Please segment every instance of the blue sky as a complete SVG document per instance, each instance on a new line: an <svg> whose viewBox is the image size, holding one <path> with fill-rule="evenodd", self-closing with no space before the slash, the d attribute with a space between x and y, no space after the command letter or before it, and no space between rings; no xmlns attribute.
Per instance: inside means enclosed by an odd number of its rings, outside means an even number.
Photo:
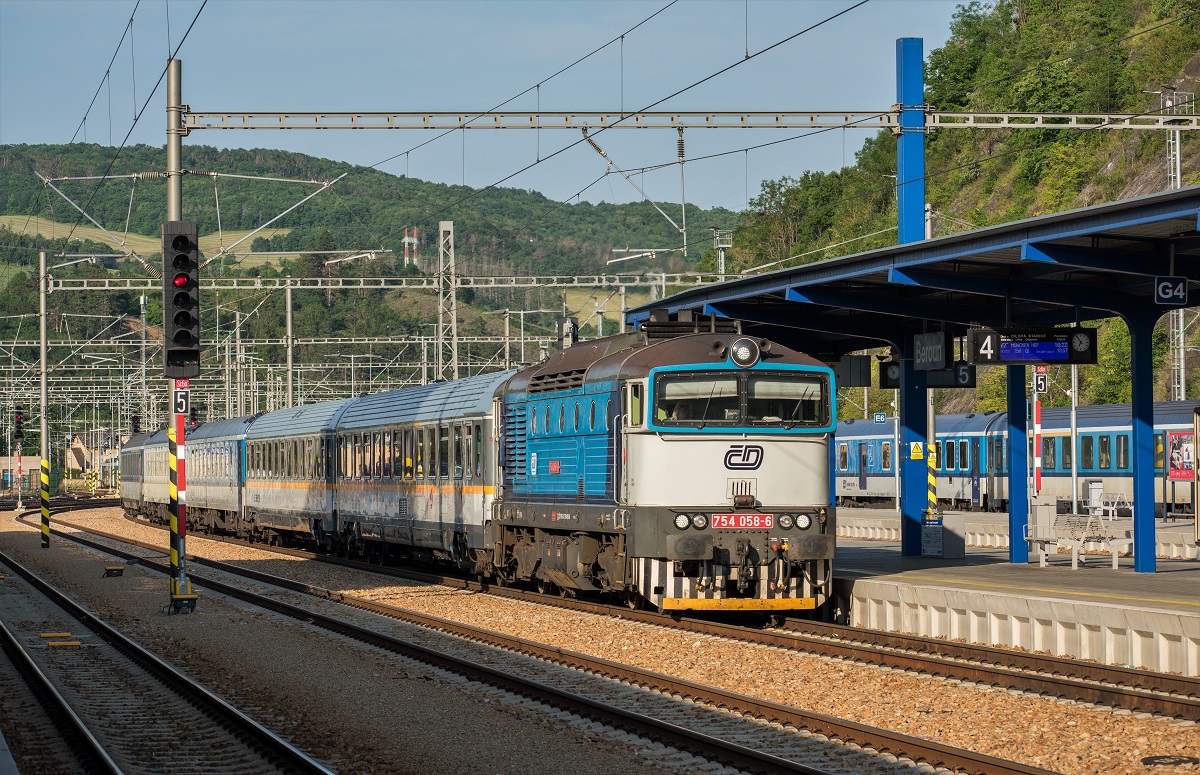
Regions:
<svg viewBox="0 0 1200 775"><path fill-rule="evenodd" d="M625 32L667 5L670 0L341 0L209 0L182 49L184 102L197 111L487 110L540 83L541 87L504 106L511 111L638 110L853 5L856 0L680 0L617 42L553 79L553 73ZM0 144L69 142L100 88L86 122L87 141L119 145L154 87L167 57L202 7L199 0L0 0ZM925 53L943 44L957 3L952 0L874 0L657 107L670 110L880 110L895 102L895 39L923 37ZM379 165L386 172L475 187L489 185L579 139L571 130L457 132L405 154L434 136L432 132L270 131L193 133L184 144L287 149L364 165ZM863 130L837 130L763 149L685 165L687 201L739 210L758 192L761 181L844 166L869 134ZM566 201L605 172L604 161L582 144L504 183ZM612 130L595 138L614 161L627 169L675 160L677 135L671 130ZM696 130L686 133L686 157L735 150L801 133L776 130ZM128 141L161 146L165 140L165 81L147 107ZM636 178L655 200L679 201L681 183L677 165ZM615 174L586 190L581 197L593 202L637 200L641 195ZM131 15L133 33L117 48Z"/></svg>

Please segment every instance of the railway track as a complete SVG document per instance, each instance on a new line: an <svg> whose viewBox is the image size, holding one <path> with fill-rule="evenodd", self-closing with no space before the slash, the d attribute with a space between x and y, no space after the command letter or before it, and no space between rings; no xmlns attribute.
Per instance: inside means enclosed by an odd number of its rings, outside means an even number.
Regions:
<svg viewBox="0 0 1200 775"><path fill-rule="evenodd" d="M719 637L1005 689L1200 722L1200 678L1160 673L1088 661L897 633L890 633L810 620L789 620L781 627L764 629L708 620L674 616L596 601L559 597L511 587L500 587L471 579L345 559L304 550L247 543L228 536L205 536L205 538L402 578L475 591L579 611Z"/></svg>
<svg viewBox="0 0 1200 775"><path fill-rule="evenodd" d="M970 773L1041 773L1045 770L815 713L434 617L201 558L193 558L190 573L193 583L396 653L539 701L725 764L752 772L862 772L904 758ZM100 540L67 534L71 538L106 552L137 560L144 566L167 573L160 548L116 536L100 534ZM254 591L245 588L246 578L270 587ZM230 581L216 577L227 572L241 578ZM137 552L112 545L135 544ZM197 571L197 566L213 569L213 573Z"/></svg>
<svg viewBox="0 0 1200 775"><path fill-rule="evenodd" d="M26 747L38 750L45 771L77 771L107 773L205 772L212 773L278 772L331 775L329 770L99 619L12 558L0 553L0 645L48 720L36 741L25 741Z"/></svg>

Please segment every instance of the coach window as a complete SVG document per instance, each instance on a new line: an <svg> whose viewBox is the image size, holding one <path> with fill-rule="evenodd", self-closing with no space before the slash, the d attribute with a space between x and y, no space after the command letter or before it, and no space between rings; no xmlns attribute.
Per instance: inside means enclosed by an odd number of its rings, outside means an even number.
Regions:
<svg viewBox="0 0 1200 775"><path fill-rule="evenodd" d="M952 441L945 441L943 445L944 449L944 469L951 470L956 469L955 454L955 442L951 440Z"/></svg>
<svg viewBox="0 0 1200 775"><path fill-rule="evenodd" d="M473 438L473 433L474 429L472 425L468 424L463 427L464 436L463 455L462 459L463 467L463 477L467 479L472 479L474 475L474 458L475 448Z"/></svg>
<svg viewBox="0 0 1200 775"><path fill-rule="evenodd" d="M437 461L438 465L437 469L439 478L448 480L452 464L450 456L450 429L445 426L438 427L438 456Z"/></svg>
<svg viewBox="0 0 1200 775"><path fill-rule="evenodd" d="M1102 469L1110 469L1112 464L1112 447L1111 435L1104 434L1099 437L1099 467Z"/></svg>
<svg viewBox="0 0 1200 775"><path fill-rule="evenodd" d="M845 443L839 443L838 448L838 469L844 471L848 470L848 445Z"/></svg>
<svg viewBox="0 0 1200 775"><path fill-rule="evenodd" d="M1123 435L1118 435L1116 441L1117 469L1124 470L1129 468L1129 436Z"/></svg>
<svg viewBox="0 0 1200 775"><path fill-rule="evenodd" d="M891 441L883 441L881 447L881 462L882 470L887 471L891 470Z"/></svg>
<svg viewBox="0 0 1200 775"><path fill-rule="evenodd" d="M967 440L959 440L959 464L961 469L966 470L970 470L969 450L969 444Z"/></svg>
<svg viewBox="0 0 1200 775"><path fill-rule="evenodd" d="M464 475L465 462L464 453L464 432L462 426L454 426L452 430L453 432L453 478L460 481Z"/></svg>
<svg viewBox="0 0 1200 775"><path fill-rule="evenodd" d="M412 429L406 429L402 431L401 449L402 473L404 480L412 480L414 477L414 462L413 439L413 433Z"/></svg>
<svg viewBox="0 0 1200 775"><path fill-rule="evenodd" d="M475 450L473 459L474 465L475 477L482 479L483 444L482 431L482 425L477 423L474 427L474 440Z"/></svg>
<svg viewBox="0 0 1200 775"><path fill-rule="evenodd" d="M1057 439L1049 437L1043 437L1042 442L1042 465L1043 469L1053 469L1057 467L1056 462L1056 457Z"/></svg>
<svg viewBox="0 0 1200 775"><path fill-rule="evenodd" d="M425 471L424 461L425 455L425 444L424 440L425 432L424 428L414 430L414 447L415 477L423 480Z"/></svg>
<svg viewBox="0 0 1200 775"><path fill-rule="evenodd" d="M1095 438L1091 436L1084 436L1080 438L1081 451L1081 468L1086 469L1091 469L1095 468L1094 459L1094 452Z"/></svg>

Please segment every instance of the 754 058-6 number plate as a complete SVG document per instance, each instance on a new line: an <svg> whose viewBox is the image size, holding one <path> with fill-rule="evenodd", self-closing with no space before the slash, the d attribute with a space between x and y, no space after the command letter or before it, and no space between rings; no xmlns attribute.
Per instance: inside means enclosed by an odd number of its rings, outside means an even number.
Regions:
<svg viewBox="0 0 1200 775"><path fill-rule="evenodd" d="M747 513L740 514L713 514L711 518L711 526L716 529L770 529L774 527L774 521L773 514Z"/></svg>

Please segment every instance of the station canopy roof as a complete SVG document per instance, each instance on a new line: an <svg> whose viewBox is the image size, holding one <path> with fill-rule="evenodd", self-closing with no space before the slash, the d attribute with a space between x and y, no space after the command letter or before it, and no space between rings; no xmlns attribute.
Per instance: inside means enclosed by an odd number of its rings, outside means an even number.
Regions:
<svg viewBox="0 0 1200 775"><path fill-rule="evenodd" d="M1156 302L1157 277L1182 276L1189 295L1200 289L1200 187L1190 187L832 259L692 289L628 311L628 319L640 323L663 309L671 317L713 313L743 321L743 332L766 337L828 361L854 351L900 343L919 333L942 330L951 336L964 336L969 327L1016 328L1082 323L1117 316L1162 315L1173 307Z"/></svg>

